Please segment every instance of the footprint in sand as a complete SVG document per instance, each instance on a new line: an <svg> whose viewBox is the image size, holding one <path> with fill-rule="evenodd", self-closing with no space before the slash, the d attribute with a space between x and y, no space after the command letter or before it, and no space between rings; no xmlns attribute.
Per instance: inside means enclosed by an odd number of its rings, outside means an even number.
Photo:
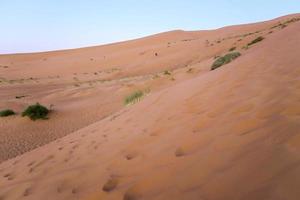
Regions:
<svg viewBox="0 0 300 200"><path fill-rule="evenodd" d="M3 177L8 179L6 180L13 180L15 178L13 174L9 173L5 174Z"/></svg>
<svg viewBox="0 0 300 200"><path fill-rule="evenodd" d="M186 155L185 150L184 152L183 148L180 147L176 149L174 154L175 154L176 157L181 157Z"/></svg>
<svg viewBox="0 0 300 200"><path fill-rule="evenodd" d="M62 188L61 187L57 187L57 193L61 193L62 192Z"/></svg>
<svg viewBox="0 0 300 200"><path fill-rule="evenodd" d="M35 169L44 164L53 159L54 159L55 156L54 155L50 155L48 156L43 160L38 163L34 166L30 168L29 173L33 172Z"/></svg>
<svg viewBox="0 0 300 200"><path fill-rule="evenodd" d="M18 160L17 160L13 162L13 165L15 165L20 161Z"/></svg>
<svg viewBox="0 0 300 200"><path fill-rule="evenodd" d="M31 162L27 165L29 167L35 164L36 161L33 161Z"/></svg>
<svg viewBox="0 0 300 200"><path fill-rule="evenodd" d="M117 178L111 178L103 185L102 190L106 192L110 192L116 188L119 182Z"/></svg>
<svg viewBox="0 0 300 200"><path fill-rule="evenodd" d="M25 189L25 190L23 194L23 196L30 196L28 195L32 194L32 188L29 188Z"/></svg>
<svg viewBox="0 0 300 200"><path fill-rule="evenodd" d="M48 157L44 160L46 161L54 159L55 156L54 155L51 155L47 156Z"/></svg>
<svg viewBox="0 0 300 200"><path fill-rule="evenodd" d="M34 168L30 168L28 172L28 173L32 173L34 170Z"/></svg>
<svg viewBox="0 0 300 200"><path fill-rule="evenodd" d="M126 191L123 197L123 200L138 200L139 196L138 194L133 191L133 190L130 189Z"/></svg>
<svg viewBox="0 0 300 200"><path fill-rule="evenodd" d="M78 189L77 188L73 188L71 192L73 193L71 194L75 194L78 193Z"/></svg>
<svg viewBox="0 0 300 200"><path fill-rule="evenodd" d="M150 136L158 136L162 133L160 131L157 131L150 133Z"/></svg>
<svg viewBox="0 0 300 200"><path fill-rule="evenodd" d="M135 158L137 155L136 153L129 153L124 157L128 160L131 160Z"/></svg>

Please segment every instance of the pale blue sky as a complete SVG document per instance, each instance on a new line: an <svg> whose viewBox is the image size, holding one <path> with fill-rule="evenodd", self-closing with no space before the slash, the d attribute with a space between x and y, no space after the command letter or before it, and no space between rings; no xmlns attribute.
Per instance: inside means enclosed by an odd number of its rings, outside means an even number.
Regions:
<svg viewBox="0 0 300 200"><path fill-rule="evenodd" d="M102 44L131 39L171 30L177 29L192 30L211 29L229 25L253 22L270 19L283 15L300 12L300 0L179 0L71 0L0 0L0 53L30 52L72 48Z"/></svg>

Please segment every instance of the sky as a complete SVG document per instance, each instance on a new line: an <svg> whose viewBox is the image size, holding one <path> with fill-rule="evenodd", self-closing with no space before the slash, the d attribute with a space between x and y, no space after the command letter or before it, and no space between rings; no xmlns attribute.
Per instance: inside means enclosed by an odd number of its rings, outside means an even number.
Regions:
<svg viewBox="0 0 300 200"><path fill-rule="evenodd" d="M294 0L186 0L72 0L0 0L0 54L30 52L48 51L52 50L76 48L104 44L138 38L149 35L172 30L202 30L219 28L224 26L231 25L248 23L266 20L289 14L300 12L300 0Z"/></svg>

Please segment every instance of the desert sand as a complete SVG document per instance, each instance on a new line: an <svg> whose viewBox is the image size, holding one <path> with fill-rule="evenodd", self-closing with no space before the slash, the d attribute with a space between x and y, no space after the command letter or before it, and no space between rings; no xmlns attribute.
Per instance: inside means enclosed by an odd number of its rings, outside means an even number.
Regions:
<svg viewBox="0 0 300 200"><path fill-rule="evenodd" d="M0 119L0 200L15 200L19 199L42 200L123 200L229 200L298 200L300 196L300 64L300 13L264 22L227 27L215 30L197 31L173 31L125 42L79 49L27 54L0 55L0 109L11 108L19 113L30 104L39 102L53 109L48 120L32 121L19 115ZM233 47L242 55L230 63L212 71L211 66L217 56L225 55ZM133 105L124 106L125 97L137 90L148 90L147 95ZM247 44L260 35L266 39L246 48Z"/></svg>

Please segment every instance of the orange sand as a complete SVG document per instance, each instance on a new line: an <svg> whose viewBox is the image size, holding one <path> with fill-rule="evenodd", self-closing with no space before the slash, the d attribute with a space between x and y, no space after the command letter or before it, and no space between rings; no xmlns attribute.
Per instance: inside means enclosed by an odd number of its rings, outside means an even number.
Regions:
<svg viewBox="0 0 300 200"><path fill-rule="evenodd" d="M126 42L89 48L32 54L0 55L0 108L12 108L20 112L29 104L37 102L54 106L49 120L33 122L19 116L0 118L0 200L28 199L33 200L100 200L151 200L230 200L298 200L300 196L300 74L300 21L290 23L284 28L278 27L271 29L275 24L300 16L296 14L261 23L228 27L211 31L197 31L193 32L175 31ZM210 72L210 67L216 55L224 55L234 45L242 56L230 63ZM135 105L124 106L123 101L126 96L138 89L150 89L150 93ZM241 48L258 36L262 36L266 39L246 49ZM164 70L169 70L172 75L164 75ZM15 99L18 95L25 95L24 99Z"/></svg>

